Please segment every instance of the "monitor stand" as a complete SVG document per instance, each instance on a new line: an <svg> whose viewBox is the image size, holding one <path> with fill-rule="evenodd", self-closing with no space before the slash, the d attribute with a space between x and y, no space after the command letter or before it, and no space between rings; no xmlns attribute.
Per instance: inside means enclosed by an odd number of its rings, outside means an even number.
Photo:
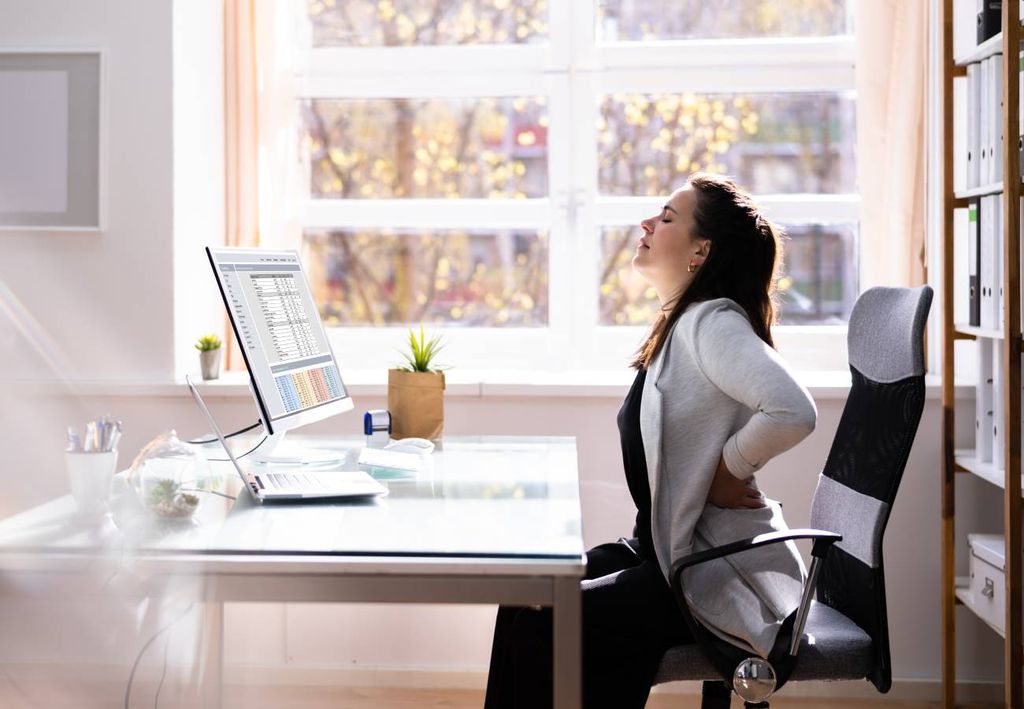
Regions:
<svg viewBox="0 0 1024 709"><path fill-rule="evenodd" d="M346 451L337 451L318 449L305 449L297 447L289 454L275 454L276 450L284 440L287 431L278 431L267 435L266 441L255 450L252 455L253 464L267 466L327 465L344 463L348 456Z"/></svg>

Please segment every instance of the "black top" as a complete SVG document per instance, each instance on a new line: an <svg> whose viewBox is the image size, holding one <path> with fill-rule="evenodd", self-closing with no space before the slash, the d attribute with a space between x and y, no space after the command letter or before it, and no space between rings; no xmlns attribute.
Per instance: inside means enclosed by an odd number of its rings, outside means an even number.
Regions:
<svg viewBox="0 0 1024 709"><path fill-rule="evenodd" d="M636 524L634 535L639 539L641 556L654 559L651 528L651 497L646 460L640 427L641 400L647 371L640 368L617 416L626 481L637 510Z"/></svg>

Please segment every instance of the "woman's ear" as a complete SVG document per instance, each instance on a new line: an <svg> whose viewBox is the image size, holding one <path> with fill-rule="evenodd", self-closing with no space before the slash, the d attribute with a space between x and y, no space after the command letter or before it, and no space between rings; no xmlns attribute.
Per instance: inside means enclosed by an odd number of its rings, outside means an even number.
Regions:
<svg viewBox="0 0 1024 709"><path fill-rule="evenodd" d="M697 238L697 249L691 258L687 269L689 273L692 273L704 264L708 256L710 249L710 240Z"/></svg>

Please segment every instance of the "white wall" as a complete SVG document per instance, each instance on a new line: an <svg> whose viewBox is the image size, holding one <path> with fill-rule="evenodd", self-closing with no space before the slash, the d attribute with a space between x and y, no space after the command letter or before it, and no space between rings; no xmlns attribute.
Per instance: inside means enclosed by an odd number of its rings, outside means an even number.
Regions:
<svg viewBox="0 0 1024 709"><path fill-rule="evenodd" d="M173 354L171 321L173 316L172 259L172 143L171 6L169 2L123 2L116 0L4 0L0 5L0 47L6 50L49 48L98 48L104 52L104 93L102 107L106 144L101 147L101 161L106 167L108 229L103 234L3 233L0 281L28 309L31 320L54 339L49 357L62 356L71 370L62 373L81 378L163 378L171 371ZM49 376L27 345L5 338L5 355L18 369L15 374Z"/></svg>
<svg viewBox="0 0 1024 709"><path fill-rule="evenodd" d="M182 372L186 363L193 364L197 358L194 344L201 335L212 332L223 338L225 319L218 292L203 247L223 244L225 230L223 25L224 15L222 3L209 0L175 0L173 11L173 170L174 272L174 368L168 372Z"/></svg>
<svg viewBox="0 0 1024 709"><path fill-rule="evenodd" d="M107 202L109 229L101 235L3 234L0 267L0 351L4 371L17 379L67 377L71 380L50 393L6 385L0 391L0 437L9 457L1 470L6 492L0 500L1 515L67 492L61 452L64 426L108 411L127 423L123 462L151 437L172 426L191 436L206 428L183 393L160 397L114 385L106 394L74 383L81 380L167 381L180 372L192 334L172 298L174 289L198 287L186 308L219 307L202 269L191 257L175 271L174 246L193 236L214 239L222 224L215 162L221 121L215 101L220 78L197 71L206 60L215 73L217 30L191 24L217 21L216 3L155 1L142 3L113 0L0 0L0 47L100 46L105 52ZM271 605L233 607L228 614L228 662L295 667L427 667L484 669L489 648L491 608L308 607ZM939 466L940 410L934 397L928 403L885 543L894 667L896 678L936 680L939 672ZM448 433L568 434L578 436L587 544L613 539L629 530L632 520L614 422L620 398L448 397ZM0 657L29 661L63 656L123 663L147 636L129 613L114 614L104 625L103 653L95 654L96 618L83 619L76 608L25 607L0 605L1 627L19 629L0 640ZM819 427L807 442L772 463L761 478L768 493L783 501L791 524L805 523L815 480L837 426L842 400L821 399ZM983 679L1001 674L998 639L964 613L959 623L960 677ZM969 478L963 480L961 530L989 525L1001 507L996 492ZM255 412L247 397L214 398L226 427L252 422ZM357 415L314 426L315 431L357 433ZM172 48L199 46L191 65L172 58ZM359 408L383 407L383 399L365 395L356 402ZM197 131L207 111L212 132ZM61 617L62 633L53 633L54 617ZM198 81L190 91L185 77Z"/></svg>

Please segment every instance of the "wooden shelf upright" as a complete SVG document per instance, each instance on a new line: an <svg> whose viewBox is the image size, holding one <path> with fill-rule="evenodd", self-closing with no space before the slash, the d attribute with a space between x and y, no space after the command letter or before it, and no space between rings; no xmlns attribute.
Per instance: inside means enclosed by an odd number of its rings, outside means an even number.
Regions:
<svg viewBox="0 0 1024 709"><path fill-rule="evenodd" d="M1003 489L1003 528L1005 547L1004 703L1009 708L1024 709L1024 686L1022 682L1022 621L1021 468L1021 347L1020 214L1021 176L1018 150L1020 13L1018 0L1002 1L1002 36L990 40L959 62L953 57L953 36L954 0L941 0L943 210L942 215L943 287L942 390L943 464L942 477L942 673L944 708L954 709L956 700L956 620L957 590L955 574L955 478L958 473L975 474ZM1005 321L998 333L979 332L977 338L989 337L1003 358L1004 386L993 395L1002 398L1005 470L986 470L955 449L954 386L954 340L964 338L963 327L958 334L953 315L954 289L954 210L966 208L973 193L1003 193L1003 270ZM966 77L966 65L1000 52L1002 64L1003 178L1002 183L958 194L953 189L954 139L954 81ZM967 106L967 111L980 109L976 106ZM974 610L968 603L964 612ZM969 598L961 588L960 596Z"/></svg>

